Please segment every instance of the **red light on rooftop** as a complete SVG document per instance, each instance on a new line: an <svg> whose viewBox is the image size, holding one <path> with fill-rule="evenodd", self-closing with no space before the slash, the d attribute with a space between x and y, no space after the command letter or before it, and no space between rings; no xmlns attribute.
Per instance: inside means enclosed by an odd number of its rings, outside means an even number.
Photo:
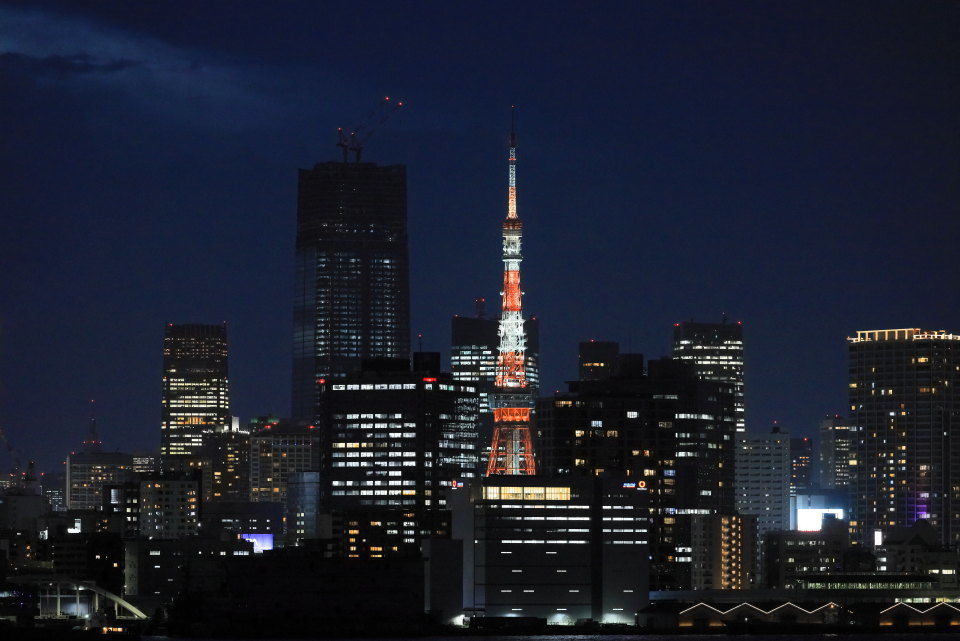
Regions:
<svg viewBox="0 0 960 641"><path fill-rule="evenodd" d="M423 380L423 382L436 382L437 380L436 378L432 377L425 377L421 380Z"/></svg>

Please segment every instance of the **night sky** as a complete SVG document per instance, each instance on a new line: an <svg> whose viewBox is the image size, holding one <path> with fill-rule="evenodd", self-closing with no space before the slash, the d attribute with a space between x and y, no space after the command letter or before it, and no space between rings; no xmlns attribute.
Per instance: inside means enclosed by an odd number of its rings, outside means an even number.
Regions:
<svg viewBox="0 0 960 641"><path fill-rule="evenodd" d="M424 332L423 348L448 352L450 315L471 313L474 296L496 300L500 276L500 223L505 212L509 106L519 104L519 214L525 222L525 307L541 319L545 391L559 388L576 373L576 341L592 338L614 340L651 358L667 354L674 321L742 319L747 339L747 428L761 431L775 419L792 431L812 433L820 416L845 410L847 336L859 329L919 327L960 331L958 239L960 180L960 2L789 2L499 3L121 2L0 4L0 425L23 454L49 469L84 437L88 399L97 398L101 436L108 448L150 450L159 444L161 349L164 322L229 322L233 411L241 417L289 411L291 321L297 169L335 158L335 128L360 121L384 94L404 98L408 107L371 138L364 159L408 165L413 333Z"/></svg>

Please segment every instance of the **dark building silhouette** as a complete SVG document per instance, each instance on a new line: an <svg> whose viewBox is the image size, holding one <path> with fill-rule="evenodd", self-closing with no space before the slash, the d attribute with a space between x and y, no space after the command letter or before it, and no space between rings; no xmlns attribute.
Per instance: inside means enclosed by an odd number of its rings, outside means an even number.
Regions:
<svg viewBox="0 0 960 641"><path fill-rule="evenodd" d="M791 474L790 492L792 496L796 496L799 491L809 490L813 485L813 462L814 458L813 441L808 437L791 437L790 442Z"/></svg>
<svg viewBox="0 0 960 641"><path fill-rule="evenodd" d="M657 589L681 589L690 584L692 555L688 554L691 542L675 516L687 514L734 514L734 439L736 419L730 399L730 386L699 378L691 367L673 359L651 360L648 373L644 373L638 359L620 355L619 374L605 379L570 382L569 391L540 399L537 406L540 468L545 475L588 475L621 474L648 489L655 515L651 539L653 586Z"/></svg>
<svg viewBox="0 0 960 641"><path fill-rule="evenodd" d="M590 340L579 343L579 380L600 380L609 378L617 373L619 358L619 343L615 342Z"/></svg>
<svg viewBox="0 0 960 641"><path fill-rule="evenodd" d="M960 544L960 366L960 335L910 328L901 329L858 331L855 337L849 338L849 398L851 426L856 430L856 487L853 506L859 541L866 544L873 540L875 530L908 525L925 518L938 531L942 545Z"/></svg>
<svg viewBox="0 0 960 641"><path fill-rule="evenodd" d="M691 321L674 324L673 349L674 358L686 362L694 367L701 378L731 386L733 393L733 398L737 419L737 432L745 432L744 371L744 351L742 322L728 323L725 316L721 323L703 323Z"/></svg>
<svg viewBox="0 0 960 641"><path fill-rule="evenodd" d="M226 429L230 422L227 333L226 325L170 324L166 326L164 342L161 441L161 456L164 467L181 468L187 459L196 459L202 455L204 434Z"/></svg>
<svg viewBox="0 0 960 641"><path fill-rule="evenodd" d="M454 537L463 541L463 591L466 610L483 612L485 617L538 617L552 624L569 624L588 619L610 623L633 624L637 611L647 602L648 590L649 491L622 477L549 477L533 475L490 475L451 492Z"/></svg>
<svg viewBox="0 0 960 641"><path fill-rule="evenodd" d="M854 432L851 428L847 419L836 415L826 417L820 421L818 444L819 449L818 472L819 486L824 489L849 488L853 477L854 467L849 464L854 455Z"/></svg>
<svg viewBox="0 0 960 641"><path fill-rule="evenodd" d="M210 488L208 500L219 501L246 501L250 494L250 431L240 428L238 420L234 419L230 428L207 434L204 439L204 454L210 465Z"/></svg>
<svg viewBox="0 0 960 641"><path fill-rule="evenodd" d="M317 415L318 379L338 379L359 370L362 359L373 357L408 358L409 346L409 307L406 172L403 165L381 166L371 163L326 162L299 172L294 314L292 418L313 421Z"/></svg>

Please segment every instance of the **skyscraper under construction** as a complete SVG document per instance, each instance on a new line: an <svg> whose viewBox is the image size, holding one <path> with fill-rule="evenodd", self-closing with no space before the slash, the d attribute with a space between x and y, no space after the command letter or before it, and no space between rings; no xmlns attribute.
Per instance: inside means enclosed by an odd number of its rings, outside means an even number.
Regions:
<svg viewBox="0 0 960 641"><path fill-rule="evenodd" d="M501 317L499 323L499 345L492 405L494 416L494 431L486 475L531 475L536 473L531 428L533 401L526 373L525 353L527 344L522 313L522 293L520 283L522 224L517 214L516 153L517 141L514 127L511 127L509 156L508 209L502 227L504 268Z"/></svg>
<svg viewBox="0 0 960 641"><path fill-rule="evenodd" d="M292 417L312 421L317 417L318 385L319 379L338 379L359 371L364 357L409 358L409 300L406 189L406 171L403 165L383 166L365 162L346 162L325 162L299 172L294 321Z"/></svg>

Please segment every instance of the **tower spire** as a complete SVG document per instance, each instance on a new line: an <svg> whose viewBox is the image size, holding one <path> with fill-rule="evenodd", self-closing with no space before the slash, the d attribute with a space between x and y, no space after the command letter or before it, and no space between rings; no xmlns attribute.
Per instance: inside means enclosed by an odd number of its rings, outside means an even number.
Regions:
<svg viewBox="0 0 960 641"><path fill-rule="evenodd" d="M494 420L494 433L486 474L535 475L535 466L530 425L533 402L528 386L525 370L526 338L522 313L522 293L520 285L520 273L522 234L522 223L517 214L515 105L511 109L511 125L509 159L507 215L502 224L504 273L503 280L501 318L499 322L499 346L493 402Z"/></svg>
<svg viewBox="0 0 960 641"><path fill-rule="evenodd" d="M96 400L90 399L90 412L88 422L88 434L87 439L82 442L83 449L86 451L99 451L102 444L98 436L96 413Z"/></svg>

